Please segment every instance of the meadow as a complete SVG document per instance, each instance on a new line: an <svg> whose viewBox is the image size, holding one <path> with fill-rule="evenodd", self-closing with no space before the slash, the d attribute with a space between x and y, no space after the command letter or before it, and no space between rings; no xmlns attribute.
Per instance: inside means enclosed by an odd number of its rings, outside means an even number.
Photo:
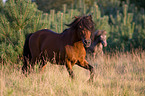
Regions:
<svg viewBox="0 0 145 96"><path fill-rule="evenodd" d="M62 5L62 11L57 11L53 8L49 13L45 13L37 8L36 2L30 2L33 0L8 0L4 5L1 0L0 1L0 96L65 96L145 96L145 50L145 12L143 8L138 9L134 4L129 3L130 0L127 0L127 2L122 2L118 0L94 0L93 5L89 6L84 2L86 0L78 0L81 1L76 7L68 8L66 4ZM23 75L21 69L23 64L22 59L23 47L27 34L32 33L44 28L50 29L58 33L60 33L68 27L64 24L68 24L74 20L74 16L89 15L87 14L91 14L95 23L95 30L107 30L107 41L108 45L105 49L105 53L103 57L97 57L93 60L90 56L86 56L88 61L95 69L95 77L94 82L90 83L88 82L89 76L89 71L79 67L77 65L73 67L75 78L74 80L71 80L65 67L58 65L53 65L49 63L43 73L38 70L38 64L35 68L32 73L27 76ZM132 51L133 48L137 51Z"/></svg>
<svg viewBox="0 0 145 96"><path fill-rule="evenodd" d="M71 80L65 67L60 65L53 65L48 62L48 64L44 72L39 72L37 66L36 66L33 72L27 76L23 75L21 71L21 61L18 65L8 61L6 64L1 64L0 69L0 92L1 96L55 96L144 96L145 92L145 65L144 67L145 59L145 52L140 52L136 51L138 52L126 53L128 52L124 53L119 52L109 55L111 54L106 54L102 57L96 57L96 59L93 59L90 57L87 58L90 64L94 66L95 68L95 77L94 82L90 83L87 81L89 78L89 71L88 71L77 66L77 65L73 67L75 78L74 80Z"/></svg>

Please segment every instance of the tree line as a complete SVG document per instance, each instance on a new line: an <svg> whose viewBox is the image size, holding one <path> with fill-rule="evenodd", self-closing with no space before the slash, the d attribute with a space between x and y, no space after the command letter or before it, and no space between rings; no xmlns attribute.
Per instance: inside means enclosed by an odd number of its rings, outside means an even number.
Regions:
<svg viewBox="0 0 145 96"><path fill-rule="evenodd" d="M82 2L82 4L84 3L89 7L93 6L94 2L97 2L98 4L98 5L103 7L107 6L108 1L109 2L113 3L116 1L114 0L33 0L34 3L35 1L38 6L38 9L43 11L44 12L50 12L51 9L55 9L57 11L61 11L63 8L63 4L67 4L67 8L79 8L83 7L81 5ZM121 2L120 5L121 7L124 1L125 2L126 2L130 4L134 4L139 10L142 8L144 8L145 10L145 0L116 0L120 2Z"/></svg>
<svg viewBox="0 0 145 96"><path fill-rule="evenodd" d="M123 51L131 51L132 49L136 49L140 48L144 50L145 48L145 16L144 9L142 8L138 8L136 5L129 2L116 0L110 0L107 2L108 0L97 0L99 1L88 0L88 4L87 2L86 4L87 0L83 0L77 1L76 5L72 7L70 7L66 4L62 4L61 8L62 9L58 11L55 9L50 9L49 13L48 11L45 12L39 9L38 5L30 0L8 0L4 5L2 0L0 0L0 61L4 61L19 62L22 56L24 42L27 35L27 34L32 33L38 30L42 29L47 28L59 33L63 31L63 30L67 28L66 24L70 23L74 18L74 16L77 16L86 14L91 14L95 23L95 29L98 30L106 30L107 32L107 38L108 46L104 49L108 52L113 52L116 50ZM47 2L42 2L45 3Z"/></svg>

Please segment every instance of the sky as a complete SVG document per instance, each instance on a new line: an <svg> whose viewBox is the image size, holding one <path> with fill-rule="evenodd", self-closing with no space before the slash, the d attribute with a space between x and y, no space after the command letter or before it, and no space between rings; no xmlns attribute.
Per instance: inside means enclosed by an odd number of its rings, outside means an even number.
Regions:
<svg viewBox="0 0 145 96"><path fill-rule="evenodd" d="M6 0L3 0L4 3Z"/></svg>

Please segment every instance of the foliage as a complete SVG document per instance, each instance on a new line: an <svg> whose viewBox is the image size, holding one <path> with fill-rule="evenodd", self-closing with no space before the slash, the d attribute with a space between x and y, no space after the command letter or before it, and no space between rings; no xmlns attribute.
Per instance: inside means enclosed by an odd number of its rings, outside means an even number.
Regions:
<svg viewBox="0 0 145 96"><path fill-rule="evenodd" d="M99 0L96 2L94 2L92 6L90 6L92 1L85 0L80 0L79 5L78 7L69 9L66 4L64 4L61 11L57 11L53 9L48 13L44 13L41 11L37 9L37 5L33 2L30 1L32 0L8 0L5 4L5 5L1 3L0 10L0 60L8 61L9 60L13 62L19 62L19 59L22 58L22 52L25 39L27 34L30 33L35 32L38 30L46 28L50 29L56 32L61 33L64 29L68 28L64 25L69 23L73 20L74 16L84 15L88 14L92 14L93 19L96 24L95 26L96 30L105 30L109 33L107 34L108 40L108 47L104 49L108 51L120 50L121 51L130 51L133 49L137 48L141 48L145 49L145 16L144 10L138 10L136 6L133 4L122 2L115 0L111 0L108 2L105 0Z"/></svg>
<svg viewBox="0 0 145 96"><path fill-rule="evenodd" d="M0 39L1 51L0 49L1 54L0 55L4 57L5 57L5 59L14 61L16 62L19 55L21 56L22 52L22 48L24 43L26 33L27 34L33 32L42 28L43 23L41 21L40 23L40 18L42 18L42 12L40 12L37 8L35 4L32 4L30 0L8 0L2 10L0 16ZM36 24L38 25L35 25Z"/></svg>
<svg viewBox="0 0 145 96"><path fill-rule="evenodd" d="M144 45L145 43L143 42L145 38L144 37L145 30L144 32L145 25L144 27L145 23L144 12L138 11L137 10L135 6L131 5L124 4L122 8L123 9L121 9L117 11L117 15L113 17L113 15L110 15L111 27L110 37L108 39L109 44L108 44L112 49L117 48L122 49L128 51L135 48L140 48L140 47L144 49L145 48ZM123 12L118 12L121 11ZM130 10L131 9L133 10Z"/></svg>
<svg viewBox="0 0 145 96"><path fill-rule="evenodd" d="M56 11L60 11L64 8L63 7L62 8L63 4L67 4L67 8L71 8L80 9L84 7L86 4L88 8L91 8L93 6L94 2L97 2L98 6L102 9L101 11L106 13L102 13L108 15L109 15L111 11L112 13L116 12L117 9L125 2L127 2L129 4L134 4L139 10L143 8L145 9L145 0L49 0L49 3L48 0L32 0L38 5L38 9L42 10L44 12L50 12L51 9L55 9ZM101 8L105 8L107 10L105 10ZM116 6L118 7L115 7Z"/></svg>
<svg viewBox="0 0 145 96"><path fill-rule="evenodd" d="M138 8L140 9L144 8L145 10L145 5L144 7L145 3L145 0L122 0L120 1L125 1L131 4L135 4L137 7Z"/></svg>
<svg viewBox="0 0 145 96"><path fill-rule="evenodd" d="M63 9L63 4L67 4L69 9L71 7L71 3L73 3L73 0L48 0L50 1L46 0L35 0L36 4L38 5L38 9L39 9L45 12L50 12L51 9L55 9L55 10L59 11Z"/></svg>

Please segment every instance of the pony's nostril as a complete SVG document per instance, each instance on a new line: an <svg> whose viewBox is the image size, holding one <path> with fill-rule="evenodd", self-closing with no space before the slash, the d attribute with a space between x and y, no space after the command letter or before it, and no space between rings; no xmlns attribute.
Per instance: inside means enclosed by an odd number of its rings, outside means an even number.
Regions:
<svg viewBox="0 0 145 96"><path fill-rule="evenodd" d="M83 42L85 47L89 47L91 44L91 40L84 40Z"/></svg>
<svg viewBox="0 0 145 96"><path fill-rule="evenodd" d="M88 40L88 43L91 43L91 40Z"/></svg>
<svg viewBox="0 0 145 96"><path fill-rule="evenodd" d="M87 40L84 40L84 43L87 44Z"/></svg>
<svg viewBox="0 0 145 96"><path fill-rule="evenodd" d="M88 48L93 54L95 50L93 49L95 48L90 47Z"/></svg>

